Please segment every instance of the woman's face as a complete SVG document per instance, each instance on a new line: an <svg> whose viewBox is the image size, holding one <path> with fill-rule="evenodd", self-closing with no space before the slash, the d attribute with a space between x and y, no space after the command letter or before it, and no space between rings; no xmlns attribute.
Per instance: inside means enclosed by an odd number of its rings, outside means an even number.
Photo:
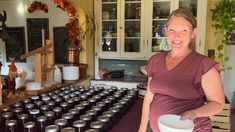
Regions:
<svg viewBox="0 0 235 132"><path fill-rule="evenodd" d="M167 41L169 45L171 50L182 49L189 48L189 44L192 38L193 39L195 37L196 33L196 29L193 29L192 25L186 20L182 17L178 17L172 16L169 20L167 27L166 26L165 30Z"/></svg>

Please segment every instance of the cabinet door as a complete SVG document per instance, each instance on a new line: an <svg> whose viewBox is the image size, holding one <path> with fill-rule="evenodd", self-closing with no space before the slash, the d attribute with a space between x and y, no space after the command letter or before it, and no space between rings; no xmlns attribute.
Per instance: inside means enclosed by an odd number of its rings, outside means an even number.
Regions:
<svg viewBox="0 0 235 132"><path fill-rule="evenodd" d="M126 58L144 58L143 54L144 50L143 42L143 38L142 34L144 34L142 30L143 22L143 15L141 15L142 8L143 6L143 2L140 0L124 0L124 2L121 6L123 10L121 12L121 32L120 37L122 38L121 41L121 57Z"/></svg>
<svg viewBox="0 0 235 132"><path fill-rule="evenodd" d="M120 38L118 38L119 30L119 24L118 20L119 18L118 13L117 13L119 9L119 5L117 1L118 0L100 0L101 3L100 6L96 11L101 11L100 16L101 23L99 23L99 28L100 32L98 40L98 45L100 56L104 58L107 56L108 57L118 57L120 54Z"/></svg>
<svg viewBox="0 0 235 132"><path fill-rule="evenodd" d="M158 52L168 50L168 46L165 37L164 32L164 28L167 21L167 19L170 13L173 9L174 5L174 1L170 0L152 0L151 5L150 3L148 11L149 9L150 14L148 18L147 25L150 33L148 36L148 50L149 56L150 56Z"/></svg>

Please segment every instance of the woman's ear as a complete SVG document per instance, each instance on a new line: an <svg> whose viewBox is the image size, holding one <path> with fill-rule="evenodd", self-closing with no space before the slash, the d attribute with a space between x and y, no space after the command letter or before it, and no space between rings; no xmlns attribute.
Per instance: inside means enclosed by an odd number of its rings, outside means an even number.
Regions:
<svg viewBox="0 0 235 132"><path fill-rule="evenodd" d="M194 28L192 32L192 36L191 37L192 39L195 38L196 34L197 36L197 28Z"/></svg>

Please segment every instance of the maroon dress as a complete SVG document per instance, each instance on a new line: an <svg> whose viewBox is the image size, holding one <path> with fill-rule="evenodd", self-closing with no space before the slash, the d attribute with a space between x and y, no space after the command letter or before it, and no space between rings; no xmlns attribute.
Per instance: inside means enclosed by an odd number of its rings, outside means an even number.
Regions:
<svg viewBox="0 0 235 132"><path fill-rule="evenodd" d="M194 51L193 51L183 59L177 66L170 70L167 70L166 65L166 58L167 52L158 53L150 58L147 65L146 70L149 77L153 77L150 83L150 89L154 96L152 101L150 105L149 118L150 125L151 129L155 132L160 132L157 124L159 116L165 114L175 114L179 115L188 110L194 109L199 107L203 105L205 101L205 94L203 91L201 84L201 79L202 75L209 71L213 67L218 66L218 63L211 59ZM201 117L194 120L195 127L194 128L194 132L211 132L211 126L209 117Z"/></svg>

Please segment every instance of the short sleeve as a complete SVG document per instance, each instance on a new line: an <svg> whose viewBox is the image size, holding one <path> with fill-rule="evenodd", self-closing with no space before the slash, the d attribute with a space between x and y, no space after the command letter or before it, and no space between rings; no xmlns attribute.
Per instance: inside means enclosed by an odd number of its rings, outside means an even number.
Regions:
<svg viewBox="0 0 235 132"><path fill-rule="evenodd" d="M219 71L219 63L207 57L204 57L201 62L201 64L200 64L198 69L196 75L194 83L198 83L201 82L201 77L211 69L214 67L215 68Z"/></svg>
<svg viewBox="0 0 235 132"><path fill-rule="evenodd" d="M154 55L147 61L146 68L147 75L148 77L152 77L152 76L154 72L154 68L153 68L156 63L158 60L160 54L156 54Z"/></svg>

